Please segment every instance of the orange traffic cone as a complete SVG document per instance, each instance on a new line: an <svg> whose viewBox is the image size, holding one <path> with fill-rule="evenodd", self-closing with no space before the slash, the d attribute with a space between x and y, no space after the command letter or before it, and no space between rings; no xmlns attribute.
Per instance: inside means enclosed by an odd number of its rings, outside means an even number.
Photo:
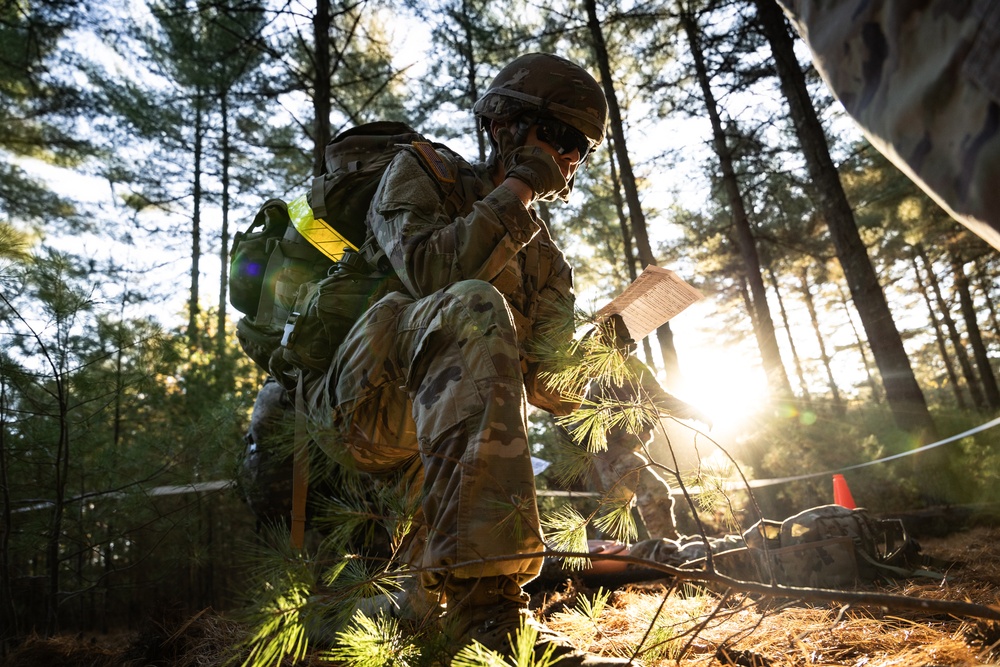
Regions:
<svg viewBox="0 0 1000 667"><path fill-rule="evenodd" d="M846 481L842 474L833 474L833 481L834 504L842 506L849 509L855 509L856 505L850 490Z"/></svg>

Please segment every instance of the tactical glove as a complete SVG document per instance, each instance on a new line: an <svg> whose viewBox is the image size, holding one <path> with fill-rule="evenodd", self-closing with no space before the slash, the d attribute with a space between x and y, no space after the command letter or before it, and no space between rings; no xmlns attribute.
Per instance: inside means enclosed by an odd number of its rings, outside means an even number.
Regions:
<svg viewBox="0 0 1000 667"><path fill-rule="evenodd" d="M533 191L536 199L548 201L568 197L569 187L567 182L554 158L540 148L524 146L508 152L504 157L504 165L507 176L516 178L527 184Z"/></svg>
<svg viewBox="0 0 1000 667"><path fill-rule="evenodd" d="M602 343L610 347L615 347L626 359L637 349L637 345L635 341L631 336L626 324L620 314L615 313L599 324L599 333Z"/></svg>

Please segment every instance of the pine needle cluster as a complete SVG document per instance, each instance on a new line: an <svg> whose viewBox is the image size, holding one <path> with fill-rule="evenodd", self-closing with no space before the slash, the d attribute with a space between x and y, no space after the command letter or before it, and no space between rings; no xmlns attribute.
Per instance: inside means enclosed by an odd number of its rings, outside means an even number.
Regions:
<svg viewBox="0 0 1000 667"><path fill-rule="evenodd" d="M352 619L348 627L336 634L334 647L324 652L323 656L332 662L348 667L415 667L419 665L420 649L407 634L403 632L396 619L379 614L373 619L359 612Z"/></svg>

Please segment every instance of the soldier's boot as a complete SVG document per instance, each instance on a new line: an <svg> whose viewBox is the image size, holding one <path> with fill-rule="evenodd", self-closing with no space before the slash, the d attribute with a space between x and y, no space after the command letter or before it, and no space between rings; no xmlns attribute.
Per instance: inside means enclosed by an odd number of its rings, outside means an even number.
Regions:
<svg viewBox="0 0 1000 667"><path fill-rule="evenodd" d="M512 578L502 576L479 579L452 579L445 585L446 611L443 619L445 631L456 653L474 640L505 657L512 657L516 634L522 624L533 627L539 632L534 654L541 655L551 647L560 667L622 667L626 665L641 667L640 663L622 658L613 658L598 656L581 651L572 646L567 639L533 618L528 606L529 597Z"/></svg>

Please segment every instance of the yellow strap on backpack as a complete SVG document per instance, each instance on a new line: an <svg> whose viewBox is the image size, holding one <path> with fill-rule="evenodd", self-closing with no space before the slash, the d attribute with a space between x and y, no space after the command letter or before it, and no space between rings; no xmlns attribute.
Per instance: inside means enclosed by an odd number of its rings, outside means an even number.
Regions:
<svg viewBox="0 0 1000 667"><path fill-rule="evenodd" d="M289 203L287 207L289 216L296 230L312 245L332 261L339 261L347 249L356 251L357 247L346 239L322 219L315 219L306 195L303 195Z"/></svg>

